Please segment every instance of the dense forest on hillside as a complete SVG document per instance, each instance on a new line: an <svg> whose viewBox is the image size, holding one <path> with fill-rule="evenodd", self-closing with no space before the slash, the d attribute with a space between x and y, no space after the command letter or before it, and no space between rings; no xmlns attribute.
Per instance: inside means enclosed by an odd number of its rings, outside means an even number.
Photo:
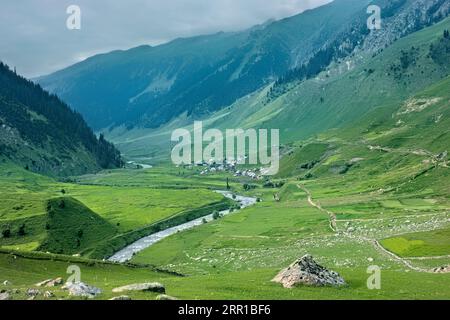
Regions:
<svg viewBox="0 0 450 320"><path fill-rule="evenodd" d="M82 150L92 157L97 167L102 168L113 168L122 166L121 154L111 143L105 140L103 136L97 138L93 131L88 126L81 115L73 110L56 96L45 91L38 85L18 75L5 64L0 63L0 126L2 130L2 136L0 140L0 154L16 160L16 150L31 146L35 149L44 150L51 156L56 156L59 160L54 160L56 168L62 164L62 159L69 163L78 151ZM36 165L39 159L34 159L30 156L28 167L37 171L46 171ZM21 162L26 162L23 158Z"/></svg>

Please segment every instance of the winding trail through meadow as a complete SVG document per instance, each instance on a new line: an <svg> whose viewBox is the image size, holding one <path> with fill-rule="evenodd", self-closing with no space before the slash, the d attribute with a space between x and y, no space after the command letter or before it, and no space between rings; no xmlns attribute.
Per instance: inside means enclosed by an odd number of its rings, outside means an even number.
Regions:
<svg viewBox="0 0 450 320"><path fill-rule="evenodd" d="M410 269L418 272L433 273L430 270L414 266L407 260L399 256L388 250L381 245L378 240L365 237L361 236L353 235L347 232L343 232L342 235L346 237L351 239L360 241L369 242L377 251L385 256L389 257L391 260L396 261L404 265ZM334 232L338 232L337 227L336 219L336 214L324 208L317 202L313 200L312 194L305 186L298 184L297 186L303 191L307 194L307 200L310 205L315 208L325 213L329 216L329 223L330 227ZM427 257L418 257L417 259L424 259Z"/></svg>

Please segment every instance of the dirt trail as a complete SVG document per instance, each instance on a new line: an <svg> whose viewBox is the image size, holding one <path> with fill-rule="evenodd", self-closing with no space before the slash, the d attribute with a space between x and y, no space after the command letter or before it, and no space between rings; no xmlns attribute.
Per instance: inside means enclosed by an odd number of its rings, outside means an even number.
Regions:
<svg viewBox="0 0 450 320"><path fill-rule="evenodd" d="M332 231L337 232L336 221L336 215L332 212L326 209L322 208L322 207L319 202L314 202L312 196L311 192L305 187L302 185L298 184L297 187L299 188L307 194L307 200L310 205L327 214L329 218L329 225L332 230Z"/></svg>
<svg viewBox="0 0 450 320"><path fill-rule="evenodd" d="M410 269L418 272L433 273L430 270L414 266L407 260L393 253L386 249L380 244L378 240L360 236L349 234L351 233L344 232L342 235L351 239L368 242L378 251L384 255L404 265ZM305 186L298 184L297 186L307 194L309 204L319 210L325 213L329 216L330 224L330 228L335 232L337 232L336 214L328 210L323 208L319 203L314 201L311 193Z"/></svg>

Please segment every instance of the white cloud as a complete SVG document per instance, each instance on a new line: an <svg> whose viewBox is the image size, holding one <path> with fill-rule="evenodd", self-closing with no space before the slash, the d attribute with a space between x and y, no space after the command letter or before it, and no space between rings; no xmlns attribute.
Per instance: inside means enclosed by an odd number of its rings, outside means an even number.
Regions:
<svg viewBox="0 0 450 320"><path fill-rule="evenodd" d="M42 0L38 1L30 0L4 0L0 5L0 38L2 42L0 49L0 59L12 66L16 66L19 73L29 76L35 76L49 73L76 62L87 55L118 49L124 49L144 44L159 44L178 37L185 37L222 31L235 31L244 29L271 19L278 19L296 14L304 10L329 2L330 0L169 0L135 0L131 1L115 0ZM79 5L82 11L82 29L69 31L66 27L66 8L72 4Z"/></svg>

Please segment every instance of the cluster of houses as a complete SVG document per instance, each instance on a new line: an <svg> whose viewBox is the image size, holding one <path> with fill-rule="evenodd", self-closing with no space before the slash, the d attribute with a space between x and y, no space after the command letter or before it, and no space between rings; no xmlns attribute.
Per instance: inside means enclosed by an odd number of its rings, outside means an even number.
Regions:
<svg viewBox="0 0 450 320"><path fill-rule="evenodd" d="M243 177L248 177L255 180L263 180L263 174L264 168L255 168L239 170L238 167L238 163L241 163L241 160L225 160L222 162L218 162L213 159L208 160L210 161L204 161L195 163L195 168L196 167L201 167L200 175L214 174L220 172L227 172L231 173L236 177L242 176ZM187 167L192 168L194 165L190 165Z"/></svg>

